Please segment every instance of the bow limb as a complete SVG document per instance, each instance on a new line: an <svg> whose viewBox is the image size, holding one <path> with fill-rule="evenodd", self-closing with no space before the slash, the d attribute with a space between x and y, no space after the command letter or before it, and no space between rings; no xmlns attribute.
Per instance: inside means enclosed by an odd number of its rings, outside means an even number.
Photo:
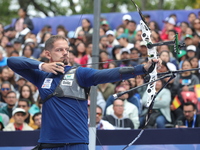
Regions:
<svg viewBox="0 0 200 150"><path fill-rule="evenodd" d="M141 18L140 23L141 28L142 32L142 35L141 36L143 41L146 42L146 45L151 44L152 44L151 37L151 33L150 29L145 21L145 20L140 9L137 5L133 0L131 0L137 9L138 12ZM156 92L155 87L156 83L154 82L153 83L148 85L147 88L146 92L147 92L148 96L147 105L145 106L149 107L150 106L152 101L153 101L153 97L155 96ZM148 48L147 46L148 59L150 60L155 59L157 59L157 52L155 47ZM157 79L157 69L156 71L157 65L153 62L152 62L154 66L153 71L152 71L148 74L150 74L150 82L154 81Z"/></svg>

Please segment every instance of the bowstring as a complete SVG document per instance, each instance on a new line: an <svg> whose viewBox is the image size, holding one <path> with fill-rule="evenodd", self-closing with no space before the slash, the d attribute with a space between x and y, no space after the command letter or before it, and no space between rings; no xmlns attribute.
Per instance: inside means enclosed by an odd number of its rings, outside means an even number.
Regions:
<svg viewBox="0 0 200 150"><path fill-rule="evenodd" d="M155 96L154 94L153 101L151 101L151 103L148 109L148 114L146 116L145 124L141 131L139 133L136 138L133 138L135 139L130 142L132 143L130 143L123 148L122 150L125 150L132 145L140 138L144 131L144 130L146 127L149 121L151 113L151 109L152 111L154 101L157 94ZM132 2L135 6L143 22L146 24L147 28L149 28L150 31L150 28L148 27L146 22L139 7L137 5L133 0L131 0Z"/></svg>
<svg viewBox="0 0 200 150"><path fill-rule="evenodd" d="M98 136L97 137L97 133L96 135L95 132L93 128L92 129L93 135L94 133L96 137L101 146L102 150L104 150L103 146ZM78 104L81 109L82 113L84 114L85 118L87 118L89 117L85 115L87 114L85 114L83 109L78 99L76 99L76 100ZM79 19L78 24L77 22L77 27L78 27L82 19L83 15L83 13L82 13L80 18ZM73 69L78 67L83 65L79 65L75 67L72 66ZM76 31L76 29L73 36L74 37L75 37ZM89 124L90 126L90 121ZM70 45L69 47L71 47ZM94 64L94 63L93 62L93 64ZM87 101L88 101L88 100L87 99Z"/></svg>

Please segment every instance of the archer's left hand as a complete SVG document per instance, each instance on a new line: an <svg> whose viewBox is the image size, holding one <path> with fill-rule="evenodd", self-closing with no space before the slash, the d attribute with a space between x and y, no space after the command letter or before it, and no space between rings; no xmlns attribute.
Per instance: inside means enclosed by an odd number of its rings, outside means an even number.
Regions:
<svg viewBox="0 0 200 150"><path fill-rule="evenodd" d="M156 63L157 64L157 68L160 68L162 66L162 60L159 57L158 59L151 59L144 65L144 68L146 71L149 72L149 73L153 71L151 67L152 67L153 64L155 66L154 64ZM149 70L149 69L151 69ZM150 70L151 70L151 71Z"/></svg>

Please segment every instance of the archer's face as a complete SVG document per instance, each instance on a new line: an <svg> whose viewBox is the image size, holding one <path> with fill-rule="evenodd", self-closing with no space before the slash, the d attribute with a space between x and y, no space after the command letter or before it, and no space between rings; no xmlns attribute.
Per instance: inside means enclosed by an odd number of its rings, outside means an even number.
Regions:
<svg viewBox="0 0 200 150"><path fill-rule="evenodd" d="M69 50L68 42L64 40L60 39L60 40L55 41L53 45L55 46L49 51L46 51L46 55L47 57L50 61L51 62L62 62L67 65L69 61L69 54L68 50Z"/></svg>

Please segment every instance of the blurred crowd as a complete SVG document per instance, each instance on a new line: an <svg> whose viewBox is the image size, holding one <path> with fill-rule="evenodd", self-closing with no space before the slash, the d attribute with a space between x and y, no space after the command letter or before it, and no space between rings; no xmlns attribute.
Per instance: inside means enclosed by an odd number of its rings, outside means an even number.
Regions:
<svg viewBox="0 0 200 150"><path fill-rule="evenodd" d="M46 41L52 34L52 30L51 25L46 25L36 34L32 33L34 26L25 9L20 8L18 12L19 16L13 26L4 29L4 25L0 24L0 115L0 129L5 131L26 130L36 130L41 128L42 104L38 90L33 84L12 71L7 65L7 58L13 56L22 56L44 62L49 62L45 55L44 45ZM169 83L156 97L151 118L146 128L192 127L200 127L200 119L199 115L200 109L200 70L188 71L176 75L176 78ZM145 76L140 75L135 78L114 83L107 83L98 85L96 116L97 129L134 129L143 128L145 121L145 116L147 113L146 103L147 101L146 86L141 87L123 95L115 100L113 94L125 91L135 87L140 86L147 82ZM162 67L156 70L160 73L163 72L199 68L200 62L200 11L198 14L192 13L185 17L185 21L179 23L176 14L172 14L166 18L163 18L163 28L159 27L156 20L151 20L151 16L147 14L144 15L145 20L151 30L151 37L152 43L174 41L176 32L178 35L179 43L185 43L185 47L181 47L179 55L174 52L174 45L164 45L156 47L159 56L162 60ZM135 66L139 64L144 64L148 61L148 56L146 44L141 37L142 32L140 27L129 14L125 14L121 20L121 25L114 29L110 27L109 23L105 17L101 17L99 33L99 69L105 69L128 66ZM92 38L93 28L89 19L83 17L81 26L77 27L75 31L69 31L62 25L57 26L57 34L65 37L69 40L70 50L69 61L71 66L92 67L92 50L93 52ZM159 91L169 78L164 79L156 82L156 91ZM88 101L88 109L90 106L90 98Z"/></svg>

